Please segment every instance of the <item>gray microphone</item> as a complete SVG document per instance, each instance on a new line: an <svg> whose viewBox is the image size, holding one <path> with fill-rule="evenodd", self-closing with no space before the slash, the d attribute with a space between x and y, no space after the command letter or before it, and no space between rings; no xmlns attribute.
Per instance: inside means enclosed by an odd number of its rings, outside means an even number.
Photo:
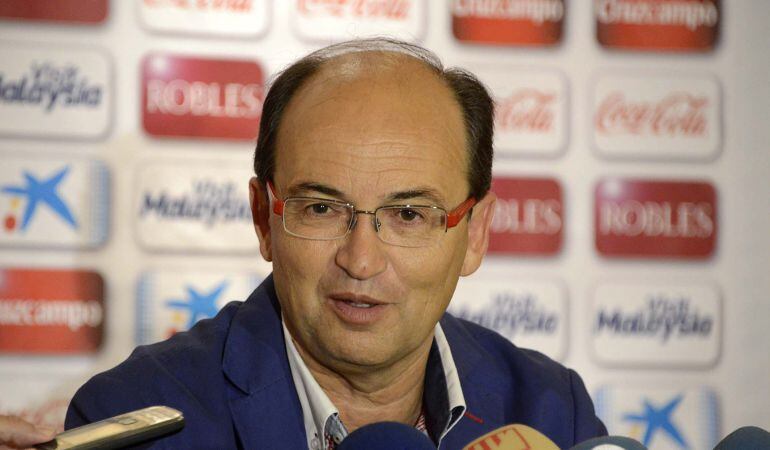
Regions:
<svg viewBox="0 0 770 450"><path fill-rule="evenodd" d="M621 436L604 436L590 439L570 448L569 450L641 450L649 450L644 445L633 439Z"/></svg>
<svg viewBox="0 0 770 450"><path fill-rule="evenodd" d="M758 427L752 426L746 426L738 429L726 436L713 450L765 450L770 449L770 433Z"/></svg>

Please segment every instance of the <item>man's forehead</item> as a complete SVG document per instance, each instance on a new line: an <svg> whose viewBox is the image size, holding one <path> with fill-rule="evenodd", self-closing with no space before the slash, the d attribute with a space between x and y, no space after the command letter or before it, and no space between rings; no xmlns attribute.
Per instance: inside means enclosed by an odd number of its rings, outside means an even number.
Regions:
<svg viewBox="0 0 770 450"><path fill-rule="evenodd" d="M371 88L371 92L392 90L420 92L430 90L433 96L441 96L444 101L453 101L453 94L435 69L423 60L410 55L393 51L367 50L341 54L330 58L321 64L317 72L304 82L295 95L297 97L312 95L322 90L326 96L333 91L344 92L350 88L351 83L366 83Z"/></svg>
<svg viewBox="0 0 770 450"><path fill-rule="evenodd" d="M422 180L438 188L445 185L444 177L464 178L467 162L464 122L460 108L451 91L436 72L418 58L392 52L366 51L336 56L298 90L288 105L279 130L275 177L287 182L306 181L312 173L326 176L313 179L347 191L344 184L376 188L383 195L388 191L413 188L413 183L404 183L403 179Z"/></svg>

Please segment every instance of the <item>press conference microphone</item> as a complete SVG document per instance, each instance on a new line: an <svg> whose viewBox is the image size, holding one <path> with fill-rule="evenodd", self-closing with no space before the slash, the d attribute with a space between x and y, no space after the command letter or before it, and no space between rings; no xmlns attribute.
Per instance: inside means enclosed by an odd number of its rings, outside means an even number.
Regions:
<svg viewBox="0 0 770 450"><path fill-rule="evenodd" d="M501 427L473 441L462 449L465 450L560 450L558 446L547 437L538 431L528 426L520 424L514 424Z"/></svg>
<svg viewBox="0 0 770 450"><path fill-rule="evenodd" d="M754 426L746 426L738 429L731 433L718 443L714 450L745 450L749 449L753 450L766 449L770 449L770 432Z"/></svg>
<svg viewBox="0 0 770 450"><path fill-rule="evenodd" d="M633 439L627 437L617 436L604 436L590 439L570 448L569 450L649 450L644 445Z"/></svg>
<svg viewBox="0 0 770 450"><path fill-rule="evenodd" d="M366 425L352 432L337 446L337 450L435 450L436 446L426 435L411 426L396 422L379 422Z"/></svg>

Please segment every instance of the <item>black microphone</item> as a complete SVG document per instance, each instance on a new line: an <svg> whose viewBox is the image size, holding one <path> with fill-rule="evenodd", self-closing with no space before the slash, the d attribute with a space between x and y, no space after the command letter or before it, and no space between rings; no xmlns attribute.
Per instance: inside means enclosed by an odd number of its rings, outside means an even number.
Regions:
<svg viewBox="0 0 770 450"><path fill-rule="evenodd" d="M770 433L758 427L752 426L746 426L738 429L731 433L718 443L714 450L763 450L770 449Z"/></svg>
<svg viewBox="0 0 770 450"><path fill-rule="evenodd" d="M590 439L570 448L569 450L588 450L599 449L628 450L649 450L644 445L633 439L621 436L604 436Z"/></svg>
<svg viewBox="0 0 770 450"><path fill-rule="evenodd" d="M411 426L396 422L379 422L366 425L352 432L337 446L337 450L435 450L436 446L426 435Z"/></svg>

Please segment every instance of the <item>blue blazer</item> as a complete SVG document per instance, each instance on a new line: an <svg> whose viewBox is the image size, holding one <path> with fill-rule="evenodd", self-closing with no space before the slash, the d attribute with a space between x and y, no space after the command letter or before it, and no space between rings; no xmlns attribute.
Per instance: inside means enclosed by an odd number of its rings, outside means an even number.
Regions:
<svg viewBox="0 0 770 450"><path fill-rule="evenodd" d="M70 403L65 423L67 429L151 405L166 405L184 412L186 426L181 432L151 444L152 448L251 449L307 449L302 413L287 359L278 303L271 275L243 302L231 302L214 318L201 321L188 331L156 344L138 347L127 360L110 370L95 376L79 389ZM563 449L595 436L606 435L605 427L595 414L592 403L578 374L537 352L518 348L495 332L445 314L440 322L451 349L467 405L467 412L441 442L441 449L460 449L474 439L503 425L514 423L526 424L540 431ZM432 389L426 381L426 394Z"/></svg>

